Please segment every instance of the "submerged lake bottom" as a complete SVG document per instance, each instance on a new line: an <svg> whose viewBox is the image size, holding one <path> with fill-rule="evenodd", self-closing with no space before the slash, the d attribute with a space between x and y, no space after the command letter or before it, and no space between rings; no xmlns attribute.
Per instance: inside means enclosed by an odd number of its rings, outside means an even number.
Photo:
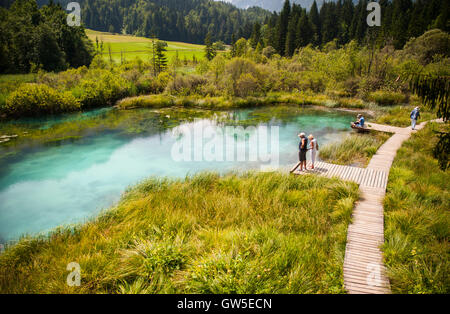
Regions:
<svg viewBox="0 0 450 314"><path fill-rule="evenodd" d="M123 111L111 108L42 119L24 119L1 124L0 134L19 134L18 139L6 144L0 144L0 243L16 239L24 235L34 235L47 232L59 226L80 223L92 218L116 203L127 188L151 176L182 178L204 171L224 173L235 171L288 169L298 161L298 133L313 134L321 146L329 142L337 141L351 132L349 125L354 119L354 114L323 109L305 108L294 106L278 106L226 111L213 111L179 108L155 110L141 109Z"/></svg>

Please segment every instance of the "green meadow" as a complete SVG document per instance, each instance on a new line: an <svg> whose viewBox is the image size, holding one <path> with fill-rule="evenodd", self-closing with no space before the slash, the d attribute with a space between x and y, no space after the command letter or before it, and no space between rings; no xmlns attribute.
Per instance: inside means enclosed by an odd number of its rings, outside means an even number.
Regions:
<svg viewBox="0 0 450 314"><path fill-rule="evenodd" d="M144 62L150 60L152 55L151 51L152 39L127 35L114 34L110 33L95 31L87 29L86 32L87 36L93 41L95 48L97 38L99 43L103 42L103 51L102 55L105 61L109 61L109 46L111 50L111 56L114 62L120 63L123 57L127 62L137 58L141 58ZM169 61L176 57L177 52L181 61L192 61L195 56L196 61L204 58L204 46L200 45L178 42L165 41L168 45L166 55Z"/></svg>

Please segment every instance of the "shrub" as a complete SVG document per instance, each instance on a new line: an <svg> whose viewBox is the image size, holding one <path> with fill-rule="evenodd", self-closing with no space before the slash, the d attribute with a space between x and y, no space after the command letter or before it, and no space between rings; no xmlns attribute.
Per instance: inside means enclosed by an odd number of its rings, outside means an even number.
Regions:
<svg viewBox="0 0 450 314"><path fill-rule="evenodd" d="M262 50L262 53L265 57L270 59L276 52L276 51L272 46L268 46Z"/></svg>
<svg viewBox="0 0 450 314"><path fill-rule="evenodd" d="M382 91L381 90L369 94L368 100L371 101L375 102L380 105L385 106L389 106L398 105L406 102L407 98L404 94L396 92Z"/></svg>
<svg viewBox="0 0 450 314"><path fill-rule="evenodd" d="M343 86L345 91L349 96L354 97L358 92L360 85L360 78L354 77L349 77L351 78L347 78L343 83Z"/></svg>
<svg viewBox="0 0 450 314"><path fill-rule="evenodd" d="M319 93L324 92L326 87L325 83L326 81L325 77L321 73L310 71L306 71L301 74L298 83L299 90L304 90L302 91L310 90L314 92Z"/></svg>
<svg viewBox="0 0 450 314"><path fill-rule="evenodd" d="M78 98L84 107L94 107L111 105L121 98L122 98L128 95L130 88L130 84L120 76L114 75L110 72L97 71L92 73L92 77L83 79L79 85L72 90L75 97ZM97 78L95 74L98 74Z"/></svg>
<svg viewBox="0 0 450 314"><path fill-rule="evenodd" d="M450 35L447 33L438 29L434 29L425 33L421 36L417 38L413 38L404 46L403 54L407 57L413 56L420 62L425 65L433 61L433 57L436 55L442 55L449 58L450 52Z"/></svg>
<svg viewBox="0 0 450 314"><path fill-rule="evenodd" d="M170 81L166 89L166 91L172 94L179 94L186 95L198 93L200 92L200 88L208 82L206 78L198 75L192 75L182 76L178 75Z"/></svg>
<svg viewBox="0 0 450 314"><path fill-rule="evenodd" d="M140 76L136 84L137 92L139 94L158 94L163 92L165 88L165 79L163 80L162 78L158 80L159 79L150 74L146 74L144 75Z"/></svg>
<svg viewBox="0 0 450 314"><path fill-rule="evenodd" d="M258 83L258 81L249 73L245 74L242 74L240 78L238 80L235 87L235 91L237 96L244 97L251 95L257 92L259 88Z"/></svg>
<svg viewBox="0 0 450 314"><path fill-rule="evenodd" d="M24 84L11 94L7 99L4 108L6 114L12 117L31 116L36 116L44 114L51 114L67 112L78 110L81 108L80 102L69 92L60 92L44 84L33 84Z"/></svg>

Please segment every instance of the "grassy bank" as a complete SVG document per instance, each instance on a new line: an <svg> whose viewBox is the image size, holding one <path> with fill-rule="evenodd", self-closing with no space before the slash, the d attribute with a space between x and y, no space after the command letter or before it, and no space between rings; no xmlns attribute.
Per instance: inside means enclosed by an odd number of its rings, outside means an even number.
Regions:
<svg viewBox="0 0 450 314"><path fill-rule="evenodd" d="M155 95L149 95L125 98L117 103L117 107L121 109L150 108L159 108L175 106L192 107L207 109L226 109L278 105L284 104L295 105L308 105L321 106L331 108L343 108L362 109L366 107L363 101L352 98L334 98L324 94L317 94L310 92L271 92L261 96L248 96L244 97L222 96L202 96L198 95L182 96L177 96L165 94Z"/></svg>
<svg viewBox="0 0 450 314"><path fill-rule="evenodd" d="M328 144L319 149L319 155L322 160L333 163L344 165L353 165L361 167L367 166L372 156L376 153L379 148L390 136L389 134L381 132L372 131L367 134L354 134L347 136L341 141Z"/></svg>
<svg viewBox="0 0 450 314"><path fill-rule="evenodd" d="M204 173L184 180L150 179L127 191L118 205L95 220L73 229L54 232L48 240L39 238L24 240L0 256L0 292L67 293L254 293L344 293L342 270L347 228L354 203L358 197L357 185L336 180L309 176L298 177L274 173L247 173L239 176L231 174L221 177L215 174ZM81 287L70 287L65 283L69 272L65 269L70 262L80 263L82 275Z"/></svg>
<svg viewBox="0 0 450 314"><path fill-rule="evenodd" d="M122 35L96 31L87 29L86 34L96 47L96 40L103 44L103 51L101 55L104 60L108 62L110 61L110 57L109 48L111 51L111 59L116 63L120 63L124 60L130 61L139 58L143 60L150 60L152 57L152 48L151 50L152 39L128 35ZM166 55L170 63L178 54L178 58L182 61L186 60L189 61L196 60L201 61L204 57L204 52L205 46L180 42L166 41L168 45Z"/></svg>
<svg viewBox="0 0 450 314"><path fill-rule="evenodd" d="M432 124L417 133L399 150L390 173L387 195L385 201L385 238L384 253L393 293L449 293L450 253L449 237L450 223L450 171L441 171L438 166L438 162L433 156L432 151L437 141L435 130L450 128L442 125Z"/></svg>
<svg viewBox="0 0 450 314"><path fill-rule="evenodd" d="M436 118L436 113L421 105L417 101L411 105L397 106L391 108L387 108L379 112L377 118L375 122L381 124L390 125L400 127L406 127L411 125L410 114L416 105L421 107L421 117L418 122L428 121Z"/></svg>

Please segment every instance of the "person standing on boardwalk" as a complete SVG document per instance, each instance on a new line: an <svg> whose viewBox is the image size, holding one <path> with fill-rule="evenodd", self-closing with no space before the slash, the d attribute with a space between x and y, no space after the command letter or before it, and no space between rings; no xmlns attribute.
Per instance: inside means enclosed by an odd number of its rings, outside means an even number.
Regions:
<svg viewBox="0 0 450 314"><path fill-rule="evenodd" d="M318 150L318 146L317 141L311 133L308 138L310 142L310 144L309 148L311 152L311 165L312 163L311 169L314 169L315 159L316 161L316 155Z"/></svg>
<svg viewBox="0 0 450 314"><path fill-rule="evenodd" d="M308 140L306 137L305 133L300 133L302 134L299 134L300 139L299 148L299 155L300 167L300 171L303 171L303 167L306 171L306 154L308 150Z"/></svg>
<svg viewBox="0 0 450 314"><path fill-rule="evenodd" d="M412 130L416 130L415 129L417 122L417 121L420 117L420 109L421 108L417 107L411 112L410 116L411 120L411 124Z"/></svg>

